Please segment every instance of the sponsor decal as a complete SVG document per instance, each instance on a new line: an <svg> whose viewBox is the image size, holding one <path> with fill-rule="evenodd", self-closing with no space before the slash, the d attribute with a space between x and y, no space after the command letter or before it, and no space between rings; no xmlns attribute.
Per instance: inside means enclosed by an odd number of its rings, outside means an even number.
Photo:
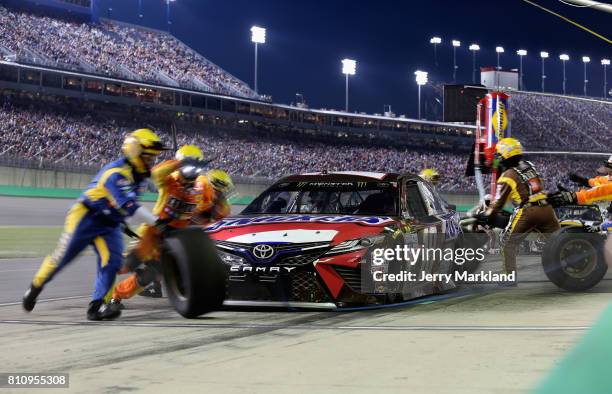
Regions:
<svg viewBox="0 0 612 394"><path fill-rule="evenodd" d="M221 220L206 228L205 231L215 231L224 228L239 227L254 224L287 223L295 222L304 223L354 223L375 226L394 221L392 217L364 216L324 216L302 215L285 215L283 216L266 216L250 218L230 218Z"/></svg>
<svg viewBox="0 0 612 394"><path fill-rule="evenodd" d="M498 104L497 109L493 114L492 121L492 125L496 136L498 140L504 137L502 133L506 130L508 124L508 120L506 108L503 102L501 100Z"/></svg>
<svg viewBox="0 0 612 394"><path fill-rule="evenodd" d="M442 221L442 228L445 235L447 239L453 239L460 235L461 229L459 223L459 213L446 213L437 217Z"/></svg>
<svg viewBox="0 0 612 394"><path fill-rule="evenodd" d="M259 266L237 265L232 265L230 268L230 272L237 272L272 273L279 273L283 272L285 273L289 273L297 267L281 267L277 266L263 267Z"/></svg>

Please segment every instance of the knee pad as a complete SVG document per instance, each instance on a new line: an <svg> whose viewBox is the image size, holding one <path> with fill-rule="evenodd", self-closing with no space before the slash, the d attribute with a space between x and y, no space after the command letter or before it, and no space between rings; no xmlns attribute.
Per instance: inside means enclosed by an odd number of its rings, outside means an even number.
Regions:
<svg viewBox="0 0 612 394"><path fill-rule="evenodd" d="M131 272L135 272L137 268L142 262L132 250L127 256L126 255L124 266Z"/></svg>
<svg viewBox="0 0 612 394"><path fill-rule="evenodd" d="M136 269L136 273L137 281L138 285L143 287L146 286L155 280L158 274L156 269L148 265L144 266L144 267Z"/></svg>

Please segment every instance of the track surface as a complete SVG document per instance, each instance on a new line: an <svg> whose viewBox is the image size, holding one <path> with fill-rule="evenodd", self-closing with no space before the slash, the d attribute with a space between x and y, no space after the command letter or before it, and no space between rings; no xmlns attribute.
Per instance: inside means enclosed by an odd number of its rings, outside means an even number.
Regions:
<svg viewBox="0 0 612 394"><path fill-rule="evenodd" d="M611 297L612 281L607 280L589 293L570 294L538 280L537 266L522 267L522 278L531 280L517 288L500 290L485 286L466 288L441 300L431 299L415 305L356 312L295 312L279 310L232 310L216 312L195 320L184 320L169 307L166 299L148 299L139 297L126 301L127 308L116 322L90 323L83 317L92 285L95 264L91 256L84 256L73 263L46 288L41 298L53 300L40 302L31 314L23 313L18 300L39 263L36 259L0 260L0 362L6 372L69 372L71 392L116 392L138 390L166 392L180 388L186 391L217 389L227 392L403 392L451 392L455 393L524 392L535 385L588 328Z"/></svg>
<svg viewBox="0 0 612 394"><path fill-rule="evenodd" d="M63 225L66 213L75 200L71 199L67 199L51 198L47 199L37 198L0 196L0 226L59 226ZM245 206L232 206L232 214L236 214L242 210ZM149 202L143 204L151 208L153 204Z"/></svg>
<svg viewBox="0 0 612 394"><path fill-rule="evenodd" d="M534 258L526 258L519 266L519 287L501 290L488 286L470 286L448 295L423 300L417 304L375 310L348 312L296 312L281 310L231 310L216 312L195 320L184 320L170 308L166 299L148 299L139 297L126 301L127 308L121 318L114 322L91 323L84 316L93 283L95 264L92 256L82 256L45 288L41 301L30 315L22 311L18 301L41 260L37 259L0 259L0 372L70 372L70 392L203 392L218 390L224 393L264 392L321 392L510 393L526 392L537 383L589 327L610 299L612 280L606 280L590 292L573 294L559 290L546 281ZM31 224L59 225L35 221Z"/></svg>

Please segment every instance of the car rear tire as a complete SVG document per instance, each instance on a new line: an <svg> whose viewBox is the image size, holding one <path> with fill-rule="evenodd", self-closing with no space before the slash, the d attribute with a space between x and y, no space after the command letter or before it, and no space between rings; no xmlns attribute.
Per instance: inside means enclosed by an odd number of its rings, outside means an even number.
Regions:
<svg viewBox="0 0 612 394"><path fill-rule="evenodd" d="M219 309L222 305L226 295L226 270L216 251L215 245L201 228L193 227L174 231L164 239L161 255L165 287L170 303L179 314L186 318L194 318L206 313Z"/></svg>
<svg viewBox="0 0 612 394"><path fill-rule="evenodd" d="M601 234L586 232L582 227L564 227L552 234L544 247L542 255L542 263L546 275L554 284L563 289L570 291L582 291L590 289L599 283L605 275L608 267L605 261L604 252L604 239Z"/></svg>
<svg viewBox="0 0 612 394"><path fill-rule="evenodd" d="M489 235L483 231L482 232L462 233L455 242L455 249L475 250L484 248L489 239ZM482 261L474 258L460 265L455 263L453 264L454 270L460 273L467 272L470 274L474 273L478 270L482 263Z"/></svg>

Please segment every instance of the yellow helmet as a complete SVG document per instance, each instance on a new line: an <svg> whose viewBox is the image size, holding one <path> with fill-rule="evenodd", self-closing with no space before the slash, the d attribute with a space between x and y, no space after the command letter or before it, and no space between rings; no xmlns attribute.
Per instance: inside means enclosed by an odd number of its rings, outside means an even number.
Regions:
<svg viewBox="0 0 612 394"><path fill-rule="evenodd" d="M148 174L151 167L154 161L152 158L156 157L165 149L160 138L154 132L149 129L138 129L127 135L123 142L122 149L123 154L135 168L138 173L144 174Z"/></svg>
<svg viewBox="0 0 612 394"><path fill-rule="evenodd" d="M206 175L209 181L215 190L223 195L227 195L231 193L234 189L234 185L232 180L230 176L224 171L219 169L213 169L208 171Z"/></svg>
<svg viewBox="0 0 612 394"><path fill-rule="evenodd" d="M204 156L200 148L194 145L182 145L177 151L175 155L175 160L182 160L188 158L199 160L203 160Z"/></svg>
<svg viewBox="0 0 612 394"><path fill-rule="evenodd" d="M429 168L421 171L419 175L422 178L434 184L435 184L439 181L440 177L438 171L434 169Z"/></svg>
<svg viewBox="0 0 612 394"><path fill-rule="evenodd" d="M509 138L504 138L498 141L496 145L496 151L501 157L504 160L508 159L515 156L523 154L523 149L521 144L518 140L514 138L508 137Z"/></svg>

